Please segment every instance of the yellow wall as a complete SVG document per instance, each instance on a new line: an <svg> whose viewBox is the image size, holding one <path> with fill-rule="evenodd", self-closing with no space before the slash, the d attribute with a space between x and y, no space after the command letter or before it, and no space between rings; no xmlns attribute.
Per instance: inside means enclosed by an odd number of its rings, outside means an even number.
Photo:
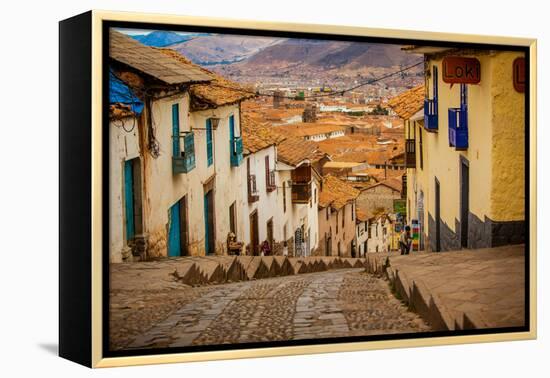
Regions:
<svg viewBox="0 0 550 378"><path fill-rule="evenodd" d="M512 68L514 59L524 54L509 52L499 54L499 59L496 59L493 65L493 76L497 79L492 81L491 94L493 98L493 111L492 115L493 131L492 160L493 165L498 171L498 175L493 175L492 179L491 202L491 218L504 221L523 220L524 216L525 184L524 180L525 166L525 95L514 90L512 79Z"/></svg>
<svg viewBox="0 0 550 378"><path fill-rule="evenodd" d="M512 61L521 54L510 52L488 52L469 56L475 57L481 62L481 82L476 85L468 85L468 116L469 146L466 151L456 151L454 147L449 147L448 130L448 108L460 106L460 84L452 85L442 82L442 58L429 60L428 65L431 72L433 66L437 65L439 74L438 99L439 128L437 133L431 133L423 130L423 169L420 168L419 127L424 121L416 121L416 169L407 169L407 220L418 219L417 199L421 190L424 194L424 225L423 234L428 235L428 211L434 218L435 212L435 177L439 179L441 192L441 219L455 233L455 219L460 221L460 155L469 161L470 187L470 211L484 222L486 216L495 221L523 220L524 213L524 95L515 91L512 82ZM427 81L430 99L433 95L431 76Z"/></svg>

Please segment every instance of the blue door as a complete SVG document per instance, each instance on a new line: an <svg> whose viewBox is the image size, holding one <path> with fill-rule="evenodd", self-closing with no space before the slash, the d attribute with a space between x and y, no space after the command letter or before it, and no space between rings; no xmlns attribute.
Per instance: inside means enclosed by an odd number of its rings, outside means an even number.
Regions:
<svg viewBox="0 0 550 378"><path fill-rule="evenodd" d="M206 124L206 136L207 158L207 166L209 166L213 164L213 141L212 128L212 124L211 119L207 119Z"/></svg>
<svg viewBox="0 0 550 378"><path fill-rule="evenodd" d="M179 105L177 104L173 104L172 107L172 126L173 156L178 157L179 157L180 153L179 136L180 131L179 128Z"/></svg>
<svg viewBox="0 0 550 378"><path fill-rule="evenodd" d="M124 181L125 203L126 229L126 240L128 241L134 238L135 234L134 206L133 179L133 160L129 160L124 162Z"/></svg>
<svg viewBox="0 0 550 378"><path fill-rule="evenodd" d="M205 252L207 255L214 254L214 233L213 210L213 191L211 190L204 194L204 208L205 230Z"/></svg>
<svg viewBox="0 0 550 378"><path fill-rule="evenodd" d="M168 256L172 257L181 255L180 222L180 205L179 201L170 208L169 213L169 224L168 247Z"/></svg>

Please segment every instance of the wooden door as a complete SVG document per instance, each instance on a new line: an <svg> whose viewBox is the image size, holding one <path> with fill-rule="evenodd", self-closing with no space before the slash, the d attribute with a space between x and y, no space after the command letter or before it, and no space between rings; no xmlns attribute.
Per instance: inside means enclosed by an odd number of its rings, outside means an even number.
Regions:
<svg viewBox="0 0 550 378"><path fill-rule="evenodd" d="M259 249L258 251L259 243L258 215L257 211L255 211L250 214L250 250L251 254L255 256L259 255Z"/></svg>

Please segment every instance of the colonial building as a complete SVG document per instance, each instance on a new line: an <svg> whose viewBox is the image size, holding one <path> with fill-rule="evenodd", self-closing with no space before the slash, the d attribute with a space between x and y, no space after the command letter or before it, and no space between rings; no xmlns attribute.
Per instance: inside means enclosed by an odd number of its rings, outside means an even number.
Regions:
<svg viewBox="0 0 550 378"><path fill-rule="evenodd" d="M319 230L317 208L319 200L320 183L321 177L318 173L323 163L328 159L326 154L320 151L316 143L305 141L296 137L288 137L277 146L277 163L276 168L279 211L275 213L275 221L282 231L283 253L292 256L308 256L319 246Z"/></svg>
<svg viewBox="0 0 550 378"><path fill-rule="evenodd" d="M128 164L129 155L124 158L124 171L115 167L123 163L114 160L122 157L111 157L111 186L121 187L125 194L119 202L126 209L120 218L115 205L111 214L111 224L122 223L128 228L130 216L133 212L135 235L126 232L126 244L140 246L136 253L143 259L161 256L227 254L227 236L231 230L229 207L235 203L242 210L246 200L245 194L242 140L240 136L240 101L252 96L238 85L193 64L175 52L147 47L120 33L112 31L110 41L110 68L116 78L128 86L145 104L137 123L138 130L134 135L127 133L123 141L113 141L118 136L116 132L111 133L111 146L136 144L140 148L139 157ZM112 260L120 262L118 248L112 246ZM245 239L244 230L236 230L237 237ZM120 230L112 230L111 238L115 241ZM128 200L129 196L133 198L133 205ZM235 187L231 192L226 187ZM132 143L130 138L138 139Z"/></svg>
<svg viewBox="0 0 550 378"><path fill-rule="evenodd" d="M361 190L357 198L357 203L360 208L368 214L374 214L383 212L388 213L392 213L394 209L394 201L400 199L401 197L402 184L400 179L394 177L375 184Z"/></svg>
<svg viewBox="0 0 550 378"><path fill-rule="evenodd" d="M407 169L407 214L409 223L420 224L421 247L434 251L489 247L525 242L525 190L523 177L525 170L525 96L523 92L525 55L519 52L457 50L413 46L406 49L425 55L425 89L417 88L392 100L389 105L405 120Z"/></svg>
<svg viewBox="0 0 550 378"><path fill-rule="evenodd" d="M368 222L368 230L367 253L389 252L393 249L392 242L394 239L394 234L393 223L394 223L388 214L382 213L370 218Z"/></svg>
<svg viewBox="0 0 550 378"><path fill-rule="evenodd" d="M356 210L355 214L356 222L356 241L358 257L364 257L367 252L368 248L369 221L367 213L361 209L356 204Z"/></svg>
<svg viewBox="0 0 550 378"><path fill-rule="evenodd" d="M355 212L356 202L359 191L349 184L331 175L323 176L321 186L321 190L319 198L318 211L320 243L316 254L328 256L357 257L356 224Z"/></svg>
<svg viewBox="0 0 550 378"><path fill-rule="evenodd" d="M244 149L244 166L246 170L246 204L242 218L238 221L232 221L232 224L244 226L244 240L246 244L247 254L254 255L260 255L260 244L267 239L272 254L282 255L285 238L280 223L282 216L276 216L283 211L279 205L278 195L282 188L279 182L279 177L276 173L276 144L285 139L272 131L270 127L262 125L247 115L242 115L242 133Z"/></svg>

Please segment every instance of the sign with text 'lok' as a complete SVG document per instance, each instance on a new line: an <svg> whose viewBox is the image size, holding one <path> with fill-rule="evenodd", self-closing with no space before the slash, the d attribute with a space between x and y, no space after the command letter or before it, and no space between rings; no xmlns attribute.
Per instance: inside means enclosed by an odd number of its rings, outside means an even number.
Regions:
<svg viewBox="0 0 550 378"><path fill-rule="evenodd" d="M476 58L456 57L445 57L442 63L443 73L442 77L444 82L452 84L458 83L465 84L479 84L481 77L480 61Z"/></svg>
<svg viewBox="0 0 550 378"><path fill-rule="evenodd" d="M513 84L516 91L521 93L525 93L525 58L516 58L513 63Z"/></svg>

